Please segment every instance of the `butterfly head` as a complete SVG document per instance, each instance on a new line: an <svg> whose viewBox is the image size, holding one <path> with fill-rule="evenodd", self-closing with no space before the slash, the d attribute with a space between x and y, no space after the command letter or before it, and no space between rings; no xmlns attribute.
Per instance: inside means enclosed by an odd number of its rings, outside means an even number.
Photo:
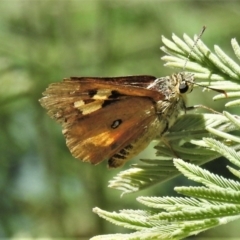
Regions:
<svg viewBox="0 0 240 240"><path fill-rule="evenodd" d="M194 75L191 73L189 73L181 72L176 75L176 76L178 84L179 93L182 94L186 94L192 92L194 84Z"/></svg>

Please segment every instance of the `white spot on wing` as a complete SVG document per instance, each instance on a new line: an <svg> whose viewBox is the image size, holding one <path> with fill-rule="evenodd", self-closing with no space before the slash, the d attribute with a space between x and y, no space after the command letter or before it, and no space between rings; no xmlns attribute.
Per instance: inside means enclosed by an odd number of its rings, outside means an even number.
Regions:
<svg viewBox="0 0 240 240"><path fill-rule="evenodd" d="M102 100L98 101L96 101L89 103L85 105L83 105L77 108L83 113L81 114L86 115L98 110L102 108L102 105L104 101Z"/></svg>
<svg viewBox="0 0 240 240"><path fill-rule="evenodd" d="M104 100L108 99L108 97L112 94L110 89L99 89L97 92L92 98L98 100Z"/></svg>
<svg viewBox="0 0 240 240"><path fill-rule="evenodd" d="M85 105L85 104L83 100L78 101L74 102L74 107L77 108L81 107L81 106Z"/></svg>

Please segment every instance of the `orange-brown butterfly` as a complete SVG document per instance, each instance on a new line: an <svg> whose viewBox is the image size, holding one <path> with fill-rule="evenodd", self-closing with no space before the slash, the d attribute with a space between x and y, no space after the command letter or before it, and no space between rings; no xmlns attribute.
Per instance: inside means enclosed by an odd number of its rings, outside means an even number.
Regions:
<svg viewBox="0 0 240 240"><path fill-rule="evenodd" d="M126 162L141 152L153 139L161 137L174 123L181 112L187 110L185 103L185 95L193 90L194 76L183 72L170 76L159 78L147 75L106 78L92 77L73 77L65 79L59 83L54 83L49 86L43 94L44 96L40 101L41 105L46 108L50 116L62 125L67 145L74 157L86 162L97 164L107 159L109 168L116 168L121 166ZM204 25L189 54L189 55L206 28ZM186 60L184 67L185 68L187 62Z"/></svg>
<svg viewBox="0 0 240 240"><path fill-rule="evenodd" d="M151 76L133 76L106 78L88 77L73 77L65 79L59 83L54 83L49 86L43 94L44 96L40 101L41 105L46 108L50 116L62 125L67 145L74 157L86 162L97 164L104 160L108 160L108 166L112 168L119 167L142 151L153 139L158 138L172 126L181 112L186 110L185 101L185 95L193 90L194 79L192 74L178 73L168 77L158 78Z"/></svg>

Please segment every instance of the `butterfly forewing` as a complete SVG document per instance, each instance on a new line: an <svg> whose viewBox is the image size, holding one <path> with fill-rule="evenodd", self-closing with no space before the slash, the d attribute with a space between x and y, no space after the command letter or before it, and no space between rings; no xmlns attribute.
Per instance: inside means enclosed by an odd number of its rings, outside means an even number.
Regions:
<svg viewBox="0 0 240 240"><path fill-rule="evenodd" d="M100 100L99 107L100 109L100 104L107 104L106 102L110 101L119 100L128 96L136 96L149 97L153 99L162 99L165 97L161 93L151 90L145 88L140 85L143 84L147 86L147 81L149 86L156 78L152 76L143 76L133 76L110 78L103 78L81 77L79 78L75 77L68 79L64 79L64 82L50 84L50 85L43 94L44 96L40 101L43 107L47 109L50 116L55 119L60 123L67 122L69 118L75 117L76 115L80 118L79 110L76 110L74 104L81 105L83 106L97 100ZM101 91L105 90L105 96Z"/></svg>
<svg viewBox="0 0 240 240"><path fill-rule="evenodd" d="M64 134L67 140L67 144L73 156L81 160L96 164L104 160L109 160L109 167L117 167L123 165L125 161L132 157L144 149L157 133L156 128L158 124L154 102L164 98L164 95L158 91L147 89L148 86L154 82L156 78L152 76L126 76L128 77L105 78L79 77L74 77L67 79L60 83L54 83L49 86L43 94L44 96L40 101L42 106L46 108L50 116L62 124Z"/></svg>
<svg viewBox="0 0 240 240"><path fill-rule="evenodd" d="M87 91L95 90L96 91L102 89L107 89L118 92L119 94L124 95L131 96L150 97L156 101L164 98L164 95L162 93L148 89L146 88L157 79L153 76L144 75L140 75L138 76L131 76L119 77L107 78L85 77L72 77L69 79L64 79L64 81L69 82L77 82L81 84L81 89Z"/></svg>

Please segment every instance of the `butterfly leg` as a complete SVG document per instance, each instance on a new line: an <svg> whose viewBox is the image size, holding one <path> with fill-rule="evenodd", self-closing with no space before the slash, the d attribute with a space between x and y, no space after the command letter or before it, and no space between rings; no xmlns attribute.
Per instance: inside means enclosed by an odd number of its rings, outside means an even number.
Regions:
<svg viewBox="0 0 240 240"><path fill-rule="evenodd" d="M164 137L164 134L168 131L169 127L168 123L166 123L166 125L162 133L161 134L160 141L170 150L169 155L171 154L171 156L179 158L180 157L173 148L169 141Z"/></svg>
<svg viewBox="0 0 240 240"><path fill-rule="evenodd" d="M163 143L170 151L172 153L171 156L172 157L180 158L180 157L173 148L169 141L167 141L167 139L163 137L162 136L161 140Z"/></svg>

